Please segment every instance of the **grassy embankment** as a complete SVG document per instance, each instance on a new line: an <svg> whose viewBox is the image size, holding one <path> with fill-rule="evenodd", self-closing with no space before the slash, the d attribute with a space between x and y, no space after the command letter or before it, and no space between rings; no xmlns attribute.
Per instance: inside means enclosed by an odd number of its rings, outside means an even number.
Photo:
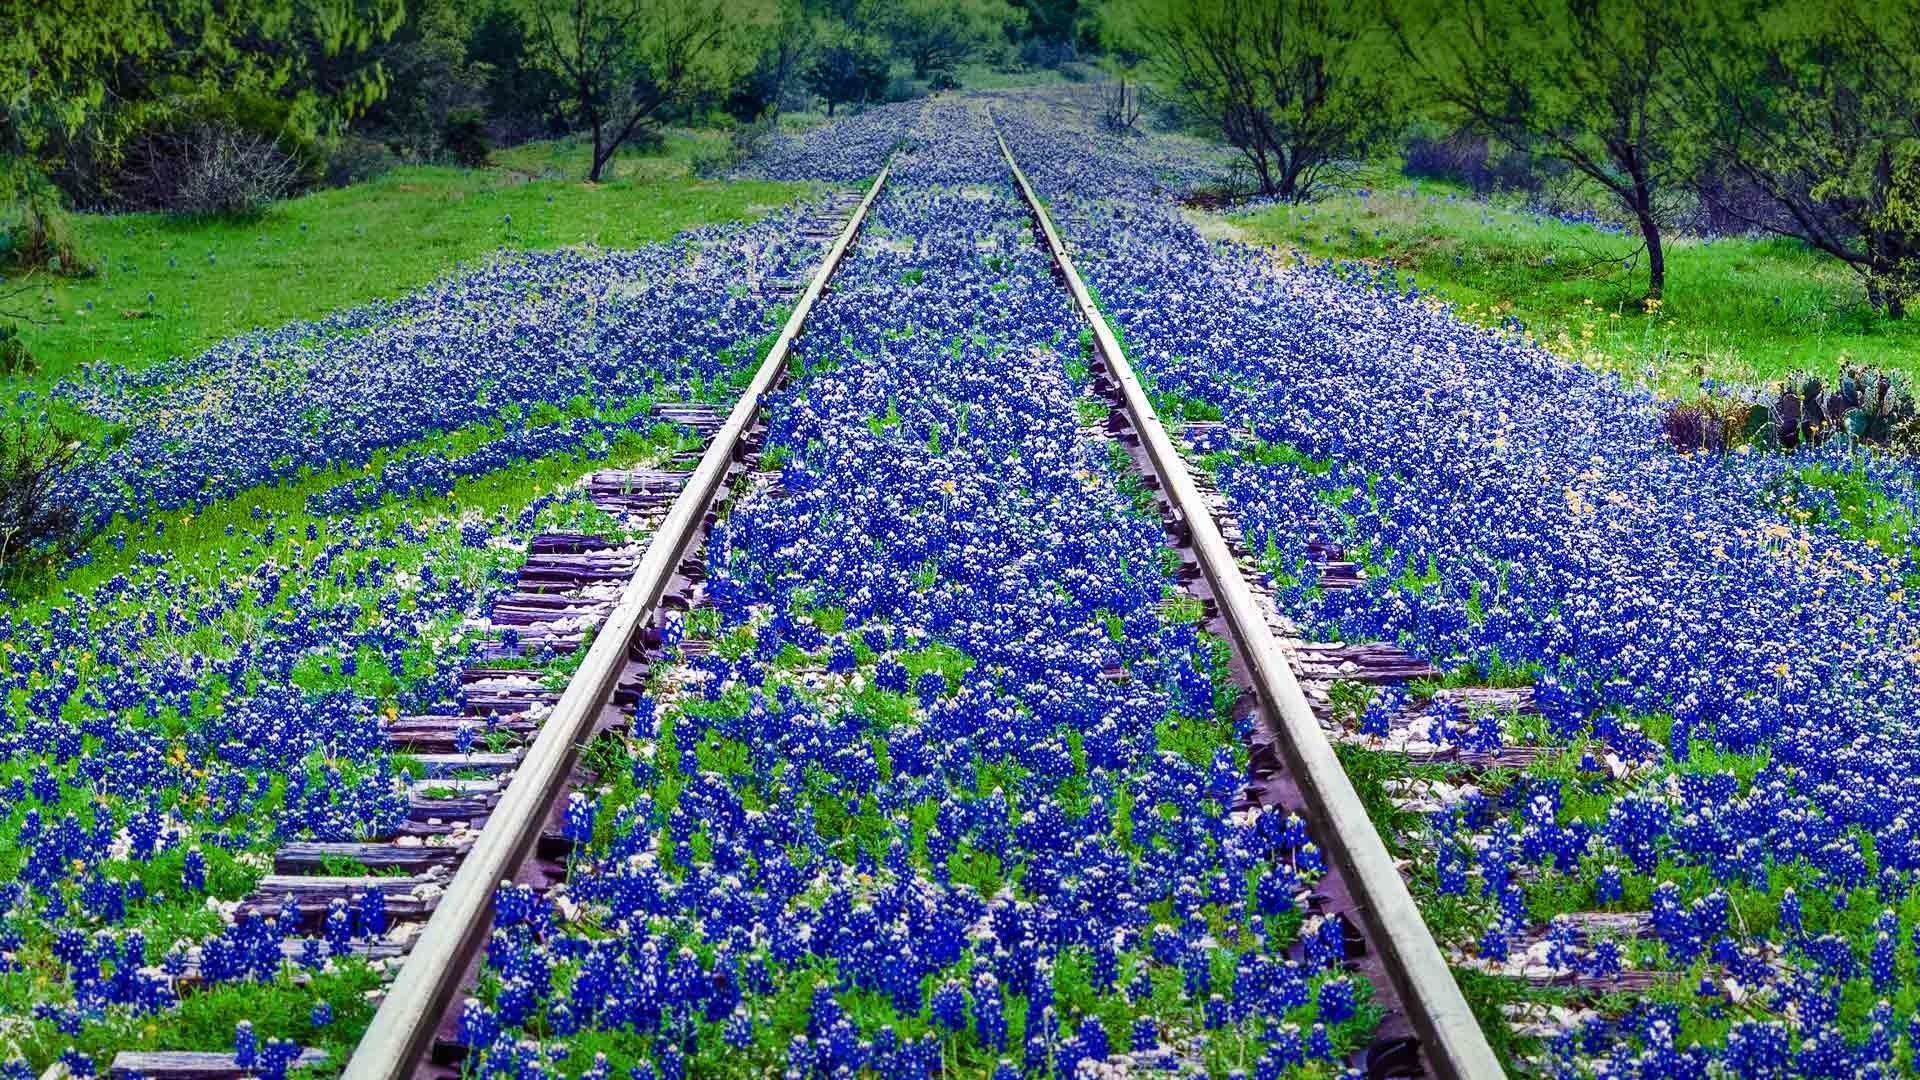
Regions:
<svg viewBox="0 0 1920 1080"><path fill-rule="evenodd" d="M39 322L22 326L22 335L39 366L36 374L2 380L9 399L20 389L42 389L88 363L105 360L132 367L197 351L235 333L305 319L406 291L497 249L536 250L580 244L622 248L657 241L697 226L755 217L804 193L804 184L699 180L690 163L697 152L724 144L724 134L676 132L659 151L619 157L606 184L585 184L585 149L575 141L542 142L497 152L492 167L405 166L361 184L318 192L276 204L255 221L190 220L151 214L75 216L81 248L100 268L92 278L39 277L32 307Z"/></svg>
<svg viewBox="0 0 1920 1080"><path fill-rule="evenodd" d="M1667 243L1668 278L1663 302L1645 305L1647 274L1637 235L1616 234L1535 214L1512 200L1479 201L1458 185L1397 180L1366 195L1343 193L1306 206L1275 206L1210 219L1209 229L1318 258L1391 264L1454 305L1460 317L1490 325L1516 316L1540 342L1557 353L1643 381L1666 395L1691 395L1703 377L1742 383L1765 383L1799 370L1831 372L1846 362L1886 367L1920 378L1920 320L1891 320L1867 307L1859 277L1840 262L1784 238L1672 236Z"/></svg>

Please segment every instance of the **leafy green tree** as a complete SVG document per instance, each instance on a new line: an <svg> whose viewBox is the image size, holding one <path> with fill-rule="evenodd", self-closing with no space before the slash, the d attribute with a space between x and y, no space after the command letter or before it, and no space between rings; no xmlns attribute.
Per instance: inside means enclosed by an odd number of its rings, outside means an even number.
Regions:
<svg viewBox="0 0 1920 1080"><path fill-rule="evenodd" d="M389 81L388 92L357 121L356 128L414 159L434 160L450 156L464 164L484 158L485 126L481 111L488 98L488 71L469 50L475 27L470 7L459 0L407 0L405 20L393 37L376 50Z"/></svg>
<svg viewBox="0 0 1920 1080"><path fill-rule="evenodd" d="M588 179L597 183L617 150L639 131L658 124L668 110L723 92L754 65L770 10L766 0L532 0L535 55L566 84L572 112L592 136L592 156Z"/></svg>
<svg viewBox="0 0 1920 1080"><path fill-rule="evenodd" d="M816 53L818 24L827 21L810 18L801 0L779 0L776 14L752 70L734 86L727 96L726 106L729 113L740 121L753 121L778 113L784 103L803 83L807 67Z"/></svg>
<svg viewBox="0 0 1920 1080"><path fill-rule="evenodd" d="M1033 37L1047 42L1067 42L1074 39L1083 6L1080 0L1019 0L1018 6L1025 12L1029 30Z"/></svg>
<svg viewBox="0 0 1920 1080"><path fill-rule="evenodd" d="M1021 14L1003 0L873 0L864 7L864 20L890 37L897 54L911 63L914 77L924 79L935 70L949 70L977 56L991 46L1004 41L1007 32L1020 24Z"/></svg>
<svg viewBox="0 0 1920 1080"><path fill-rule="evenodd" d="M1691 137L1702 142L1715 165L1763 197L1767 212L1754 215L1735 205L1723 208L1751 225L1793 237L1837 258L1861 275L1870 302L1891 316L1903 317L1920 294L1920 94L1920 10L1914 4L1843 0L1811 5L1779 0L1737 0L1705 10L1678 48L1684 62Z"/></svg>
<svg viewBox="0 0 1920 1080"><path fill-rule="evenodd" d="M1561 162L1604 192L1637 222L1647 258L1650 298L1663 295L1665 273L1663 231L1677 195L1695 167L1671 113L1681 69L1674 48L1684 26L1676 5L1628 3L1621 0L1448 0L1422 8L1412 5L1388 12L1398 45L1426 91L1448 117L1539 157Z"/></svg>
<svg viewBox="0 0 1920 1080"><path fill-rule="evenodd" d="M844 27L825 33L804 73L805 86L826 101L829 118L833 115L837 104L871 101L884 95L890 66L884 45L877 40Z"/></svg>
<svg viewBox="0 0 1920 1080"><path fill-rule="evenodd" d="M558 76L535 57L526 11L511 0L496 0L474 18L466 44L468 58L485 72L488 123L504 131L509 139L520 139L554 132L568 93Z"/></svg>
<svg viewBox="0 0 1920 1080"><path fill-rule="evenodd" d="M1368 19L1348 0L1116 0L1102 11L1102 38L1109 48L1141 58L1143 69L1163 94L1214 129L1245 157L1262 193L1288 199L1308 198L1334 166L1365 154L1393 129L1389 79L1376 77L1381 49Z"/></svg>
<svg viewBox="0 0 1920 1080"><path fill-rule="evenodd" d="M7 32L0 35L0 175L6 194L18 192L28 176L79 160L96 169L111 169L126 139L149 124L204 103L248 95L273 96L291 133L338 129L385 91L385 74L368 52L399 28L403 0L249 0L243 4L217 0L17 0L6 5Z"/></svg>

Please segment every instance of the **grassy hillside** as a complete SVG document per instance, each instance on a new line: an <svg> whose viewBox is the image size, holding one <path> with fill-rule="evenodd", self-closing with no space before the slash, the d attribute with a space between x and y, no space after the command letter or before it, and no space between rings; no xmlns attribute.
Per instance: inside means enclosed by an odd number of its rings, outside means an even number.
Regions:
<svg viewBox="0 0 1920 1080"><path fill-rule="evenodd" d="M413 166L396 169L364 184L318 192L275 205L261 220L246 222L186 220L156 215L81 215L74 220L85 251L100 264L99 274L84 279L42 278L32 306L40 323L23 325L22 334L40 367L36 375L5 380L9 391L49 384L86 363L105 360L132 366L194 352L235 333L317 316L369 300L397 295L497 249L539 249L586 243L618 248L656 241L700 225L751 218L806 191L805 184L700 181L689 164L696 153L724 135L675 135L657 152L623 156L604 185L585 184L585 148L569 141L539 143L500 152L489 169Z"/></svg>
<svg viewBox="0 0 1920 1080"><path fill-rule="evenodd" d="M1335 196L1309 206L1273 206L1210 219L1209 230L1318 257L1388 263L1413 274L1418 285L1451 301L1464 318L1490 324L1516 316L1540 342L1562 354L1644 380L1667 393L1689 393L1703 376L1746 382L1764 381L1802 368L1829 370L1849 361L1895 368L1920 377L1920 320L1890 321L1867 307L1858 277L1838 262L1786 239L1673 237L1667 246L1668 280L1664 302L1651 307L1642 303L1647 276L1637 237L1535 214L1512 202L1481 202L1460 187L1398 181L1396 189Z"/></svg>

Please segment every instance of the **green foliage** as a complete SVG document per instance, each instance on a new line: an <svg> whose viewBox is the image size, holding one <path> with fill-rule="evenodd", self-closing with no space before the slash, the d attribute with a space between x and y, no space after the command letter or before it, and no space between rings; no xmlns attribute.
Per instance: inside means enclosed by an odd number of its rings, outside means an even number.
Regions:
<svg viewBox="0 0 1920 1080"><path fill-rule="evenodd" d="M1648 297L1661 297L1666 279L1662 229L1680 184L1691 174L1692 163L1671 115L1680 66L1672 44L1682 29L1677 7L1659 4L1596 4L1581 0L1452 0L1410 7L1393 18L1396 41L1438 110L1447 118L1564 165L1601 190L1633 219L1641 233L1649 271Z"/></svg>
<svg viewBox="0 0 1920 1080"><path fill-rule="evenodd" d="M948 71L1005 40L1005 36L1022 21L1019 12L1003 0L870 0L862 5L862 21L890 38L898 55L910 62L915 79L926 79L935 71Z"/></svg>
<svg viewBox="0 0 1920 1080"><path fill-rule="evenodd" d="M14 376L33 372L36 366L29 350L19 335L18 325L10 322L0 322L0 376Z"/></svg>
<svg viewBox="0 0 1920 1080"><path fill-rule="evenodd" d="M20 197L14 204L14 219L0 224L0 268L22 271L39 271L72 277L83 277L93 273L94 267L82 253L75 237L71 220L61 205L59 192L41 177L30 176Z"/></svg>
<svg viewBox="0 0 1920 1080"><path fill-rule="evenodd" d="M0 185L16 191L27 176L40 171L82 185L116 167L127 138L190 105L257 92L285 105L287 133L307 135L341 125L382 95L385 75L370 53L400 25L402 0L342 0L324 5L268 0L240 5L204 0L74 0L70 3L9 5L7 34L0 35L0 97L7 119L0 127Z"/></svg>
<svg viewBox="0 0 1920 1080"><path fill-rule="evenodd" d="M1018 6L1026 12L1027 22L1034 38L1049 42L1064 42L1074 40L1087 6L1079 0L1019 0Z"/></svg>
<svg viewBox="0 0 1920 1080"><path fill-rule="evenodd" d="M1372 150L1393 129L1393 81L1384 75L1382 51L1374 44L1368 15L1355 5L1334 0L1117 0L1103 12L1104 39L1113 47L1139 57L1156 87L1240 151L1262 194L1301 200L1317 194L1335 168Z"/></svg>
<svg viewBox="0 0 1920 1080"><path fill-rule="evenodd" d="M449 115L444 130L444 140L449 152L458 164L469 167L478 167L486 164L492 148L486 133L485 116L478 108L469 107L456 110Z"/></svg>
<svg viewBox="0 0 1920 1080"><path fill-rule="evenodd" d="M382 51L382 63L388 77L388 92L355 126L358 133L378 139L409 161L483 162L489 137L487 111L492 80L509 78L525 60L524 24L504 7L492 7L481 13L473 0L408 0L404 24ZM506 14L511 26L522 31L517 40L497 56L479 57L473 46L480 20L496 13ZM517 116L514 123L501 125L510 134L524 136L534 131L519 126Z"/></svg>
<svg viewBox="0 0 1920 1080"><path fill-rule="evenodd" d="M566 88L552 71L542 66L534 55L529 23L522 7L507 0L496 0L475 18L468 30L466 49L469 61L485 72L484 92L489 123L513 141L546 133L559 104L566 99Z"/></svg>
<svg viewBox="0 0 1920 1080"><path fill-rule="evenodd" d="M1882 4L1859 0L1809 6L1785 0L1747 0L1706 8L1683 43L1690 99L1688 136L1706 145L1717 165L1762 198L1765 212L1739 214L1753 225L1799 238L1851 266L1861 276L1872 304L1900 317L1920 292L1920 115L1912 106L1920 97L1920 11L1910 4Z"/></svg>
<svg viewBox="0 0 1920 1080"><path fill-rule="evenodd" d="M790 104L805 106L801 92L804 73L819 44L817 37L825 20L815 20L801 0L779 0L774 18L757 60L750 71L732 87L725 98L725 109L735 120L746 123L776 116Z"/></svg>
<svg viewBox="0 0 1920 1080"><path fill-rule="evenodd" d="M824 35L803 75L804 85L826 102L830 117L838 104L872 102L883 97L887 86L889 66L883 43L874 37L839 28Z"/></svg>
<svg viewBox="0 0 1920 1080"><path fill-rule="evenodd" d="M723 92L757 62L761 36L771 22L772 6L765 0L531 0L533 57L569 89L569 105L576 121L590 132L593 148L587 179L598 183L614 152L634 136L656 129L668 111Z"/></svg>

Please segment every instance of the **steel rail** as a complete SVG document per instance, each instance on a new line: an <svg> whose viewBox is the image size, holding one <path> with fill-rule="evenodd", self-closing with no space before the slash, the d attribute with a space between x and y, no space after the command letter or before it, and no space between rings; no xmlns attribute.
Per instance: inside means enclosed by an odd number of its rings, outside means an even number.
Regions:
<svg viewBox="0 0 1920 1080"><path fill-rule="evenodd" d="M1113 332L1078 273L1047 212L997 128L995 139L1121 392L1135 428L1207 576L1227 624L1248 665L1258 705L1277 737L1276 741L1358 902L1409 1020L1420 1037L1429 1066L1447 1080L1489 1080L1506 1075L1358 795L1319 724L1240 567Z"/></svg>
<svg viewBox="0 0 1920 1080"><path fill-rule="evenodd" d="M608 702L627 663L633 639L654 611L689 547L701 531L708 508L720 490L765 397L781 376L794 342L827 283L844 258L889 174L891 162L882 168L836 240L774 342L652 538L614 610L608 616L576 671L423 929L344 1070L343 1080L404 1080L423 1059L487 932L496 886L513 874L533 849L551 806L564 792L578 750Z"/></svg>

